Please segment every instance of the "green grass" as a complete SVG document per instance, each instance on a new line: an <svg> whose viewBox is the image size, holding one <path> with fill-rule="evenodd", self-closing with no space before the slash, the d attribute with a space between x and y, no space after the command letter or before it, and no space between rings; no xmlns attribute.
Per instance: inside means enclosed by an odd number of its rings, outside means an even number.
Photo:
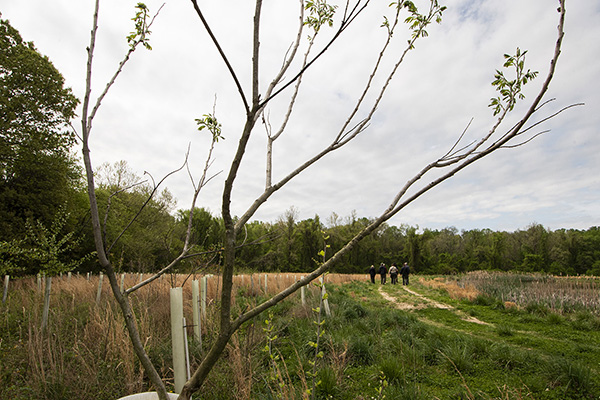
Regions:
<svg viewBox="0 0 600 400"><path fill-rule="evenodd" d="M300 399L312 385L311 362L317 362L315 399L376 399L383 395L388 399L494 399L503 400L536 399L542 400L597 399L600 392L600 325L597 315L580 310L575 313L557 314L545 308L533 306L520 309L504 308L501 302L489 296L478 297L474 302L452 299L443 290L427 288L413 281L410 289L453 308L421 307L406 311L383 299L378 290L380 286L355 281L338 287L327 286L333 316L325 317L324 332L320 340L321 358L315 357L315 349L308 343L316 339L315 313L311 309L317 305L318 295L307 296L310 303L306 308L301 305L297 295L272 309L273 351L279 356L275 364L280 374L275 378L271 359L265 351L265 315L244 325L207 381L201 399ZM123 371L140 371L136 359L124 360L107 351L105 340L124 344L104 332L120 333L122 320L110 307L96 310L92 294L89 300L73 302L68 295L59 296L52 313L50 337L39 343L40 349L49 349L67 374L56 374L47 359L45 382L38 376L30 349L35 345L29 327L38 325L39 313L35 294L24 289L22 297L15 296L1 309L0 398L21 399L94 398L112 400L130 391L123 380ZM166 330L168 313L163 310L153 315L145 333L149 353L163 375L170 379L170 341ZM422 306L427 300L416 299L400 286L386 285L385 291L400 301ZM214 336L209 324L205 336L204 350L191 341L192 356L196 364ZM77 385L72 382L72 371L84 372L87 365L94 374L81 374ZM139 388L147 388L147 381L140 377ZM154 299L149 306L155 308L162 302ZM477 318L478 324L466 318ZM95 341L84 342L88 336ZM95 391L93 397L85 391Z"/></svg>

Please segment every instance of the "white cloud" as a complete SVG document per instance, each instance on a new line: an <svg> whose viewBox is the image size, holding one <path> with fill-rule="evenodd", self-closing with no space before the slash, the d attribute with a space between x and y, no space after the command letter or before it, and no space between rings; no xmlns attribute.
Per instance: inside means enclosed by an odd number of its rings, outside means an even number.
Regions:
<svg viewBox="0 0 600 400"><path fill-rule="evenodd" d="M487 105L494 91L490 83L494 72L503 62L502 54L518 47L529 50L527 63L541 74L525 92L531 99L545 77L556 37L557 3L544 0L528 1L457 0L449 3L442 25L429 27L430 36L411 51L365 135L319 163L274 195L255 218L272 221L294 204L303 219L319 214L324 221L333 211L344 217L356 209L358 216L378 216L405 181L452 146L471 118L475 119L465 137L466 142L484 135L494 121ZM429 227L485 228L514 230L535 222L554 228L566 227L583 228L600 224L598 205L600 144L596 132L600 124L597 56L600 52L600 6L586 0L574 0L567 3L567 31L557 74L548 96L558 99L547 106L545 115L573 102L584 101L586 106L570 110L542 126L552 130L525 147L496 153L420 198L391 221ZM204 191L199 204L218 213L222 187L244 118L243 107L235 86L189 3L169 1L156 19L151 40L154 51L137 51L102 106L94 126L92 154L95 165L126 159L138 173L148 170L157 178L180 166L188 145L192 143L190 164L195 171L202 169L208 139L197 132L193 119L212 111L214 102L226 139L218 144L213 172L223 171ZM380 14L387 4L373 3L373 10L365 13L334 47L330 58L319 60L307 75L287 133L275 143L274 177L280 179L331 141L360 93L383 34ZM48 55L80 98L84 87L85 62L93 1L0 1L4 19L9 19L27 40L32 40L43 54ZM244 90L249 95L251 25L253 6L247 1L206 2L206 14L238 74ZM94 94L99 94L127 48L125 37L130 32L134 1L101 1L100 26L94 70ZM270 2L264 4L262 47L261 88L266 87L295 36L297 2ZM233 197L234 213L241 215L264 188L265 134L260 125L253 135ZM189 179L184 171L166 183L185 209L192 195ZM289 90L271 106L271 123L278 124ZM398 32L396 45L402 47L406 40ZM147 1L152 11L163 2Z"/></svg>

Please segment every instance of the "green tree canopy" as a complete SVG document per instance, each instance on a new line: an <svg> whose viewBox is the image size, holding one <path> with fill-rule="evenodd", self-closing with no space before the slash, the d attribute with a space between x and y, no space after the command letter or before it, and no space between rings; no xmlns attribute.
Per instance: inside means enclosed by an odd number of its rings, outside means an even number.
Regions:
<svg viewBox="0 0 600 400"><path fill-rule="evenodd" d="M74 116L78 101L70 89L64 87L64 79L48 58L38 52L32 42L25 42L16 29L11 26L8 20L0 20L0 238L7 241L24 235L26 219L34 219L49 225L60 207L75 200L77 188L81 178L81 172L71 151L76 138L72 130L68 129L69 120Z"/></svg>
<svg viewBox="0 0 600 400"><path fill-rule="evenodd" d="M172 250L181 246L181 242L175 237L176 220L170 213L175 205L175 200L167 189L159 192L148 181L138 176L131 170L126 161L120 161L113 164L103 163L96 172L98 186L96 191L99 207L103 220L103 234L106 240L108 250L118 261L116 265L121 271L142 272L153 271L169 260Z"/></svg>

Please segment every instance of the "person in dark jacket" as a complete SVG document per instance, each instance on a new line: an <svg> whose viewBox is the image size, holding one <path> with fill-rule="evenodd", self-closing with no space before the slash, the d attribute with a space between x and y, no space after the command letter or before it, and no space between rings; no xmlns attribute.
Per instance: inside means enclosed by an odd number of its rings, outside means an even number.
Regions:
<svg viewBox="0 0 600 400"><path fill-rule="evenodd" d="M380 267L379 268L379 272L381 280L381 283L382 285L386 283L387 268L386 267L384 263L381 263Z"/></svg>
<svg viewBox="0 0 600 400"><path fill-rule="evenodd" d="M400 273L402 276L403 281L403 285L407 285L409 284L409 280L410 268L407 263L404 263L403 267L401 268Z"/></svg>
<svg viewBox="0 0 600 400"><path fill-rule="evenodd" d="M371 265L371 267L369 269L369 273L371 281L371 283L375 283L376 270L374 266L375 265Z"/></svg>

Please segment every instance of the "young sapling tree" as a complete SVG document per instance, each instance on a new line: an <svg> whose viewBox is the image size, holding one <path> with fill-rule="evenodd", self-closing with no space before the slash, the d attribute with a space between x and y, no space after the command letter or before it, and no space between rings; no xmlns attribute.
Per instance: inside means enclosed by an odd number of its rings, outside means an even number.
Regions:
<svg viewBox="0 0 600 400"><path fill-rule="evenodd" d="M570 107L566 107L535 122L529 121L549 103L543 100L554 74L564 35L565 0L559 0L558 34L548 73L538 92L516 123L504 129L508 115L523 98L522 87L538 75L525 68L525 51L518 49L515 54L506 56L505 68L513 68L514 77L508 77L506 71L497 71L493 84L500 94L489 103L496 119L491 128L477 140L463 145L464 131L442 156L431 161L404 184L389 201L388 207L341 248L310 273L272 297L238 315L232 312L233 280L236 269L236 251L245 226L275 193L285 188L293 180L323 159L350 143L368 128L377 110L391 89L391 83L398 74L400 67L419 41L428 36L428 27L433 23L440 23L445 9L437 0L429 0L424 13L411 1L394 1L381 25L386 33L356 100L330 141L277 180L273 179L273 144L290 125L292 112L310 71L332 52L350 27L361 23L372 2L368 0L349 0L338 5L322 0L299 0L299 24L292 44L281 67L264 92L260 91L262 0L255 1L252 32L250 70L248 74L243 74L235 68L197 0L191 0L193 9L218 52L241 100L243 121L234 154L225 176L222 194L221 209L225 232L223 238L218 334L180 394L179 399L188 399L201 388L210 372L221 357L232 336L243 324L277 304L327 271L364 238L421 196L469 166L498 150L523 145L538 136L530 133L544 122ZM131 293L169 271L182 260L190 256L191 212L185 241L178 256L155 275L121 293L103 236L94 189L94 179L89 146L92 123L98 108L126 62L139 45L150 49L148 38L152 21L144 4L138 3L134 31L128 38L130 48L113 77L90 111L90 94L95 37L98 26L98 0L96 4L88 54L87 81L82 113L82 132L84 161L88 180L88 191L92 212L92 222L98 259L109 279L114 295L120 305L137 356L162 400L167 397L164 383L145 351L139 336L128 297ZM248 156L250 142L260 120L267 131L267 165L264 189L238 218L233 215L234 187L243 170L243 160ZM214 145L222 138L221 125L213 112L197 120L199 130L207 129L212 135L212 141L201 180L193 183L192 212L200 191L212 179L208 175ZM288 94L288 87L292 90L277 131L271 129L271 115L268 108L274 101ZM408 40L401 47L397 44L401 26L408 26ZM302 41L305 29L310 30L307 44ZM298 63L294 61L304 48L304 56ZM247 85L243 85L240 76L249 76ZM424 184L424 176L434 176ZM317 47L317 40L325 40Z"/></svg>

